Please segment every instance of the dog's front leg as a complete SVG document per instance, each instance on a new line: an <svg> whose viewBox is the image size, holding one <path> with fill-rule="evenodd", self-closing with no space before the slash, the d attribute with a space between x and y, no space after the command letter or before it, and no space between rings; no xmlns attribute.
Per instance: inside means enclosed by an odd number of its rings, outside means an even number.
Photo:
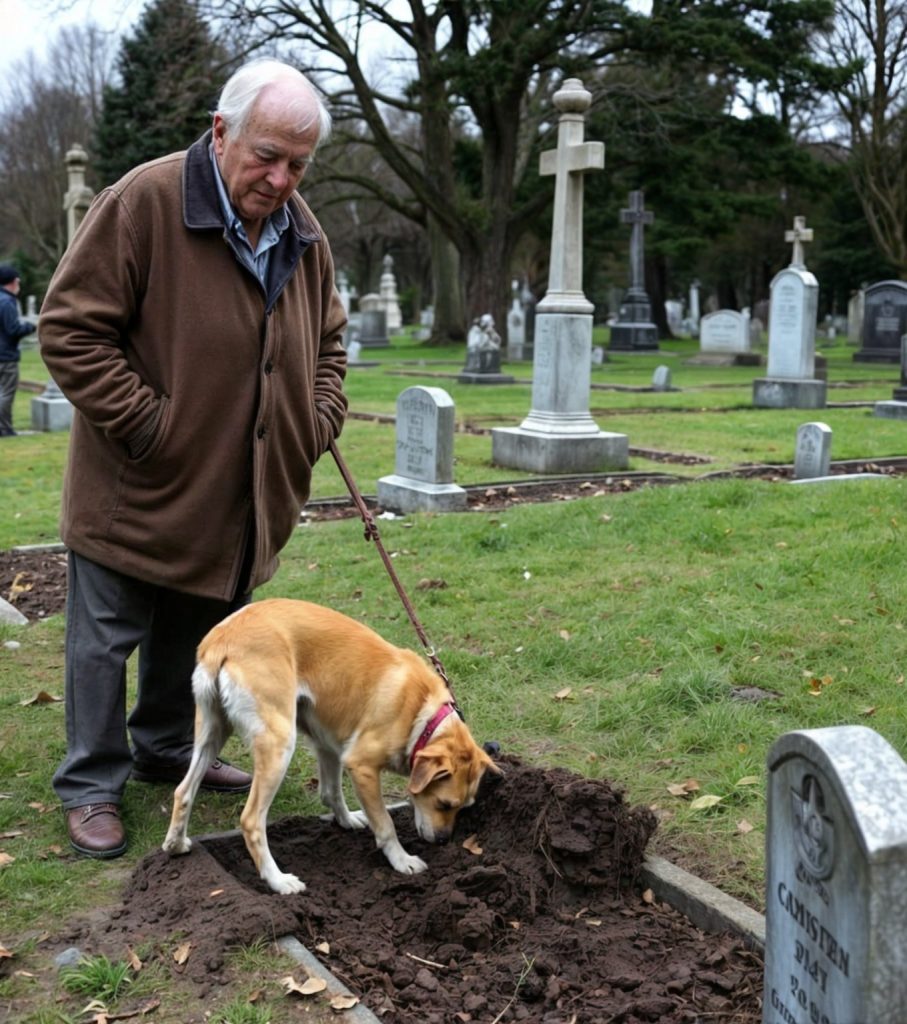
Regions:
<svg viewBox="0 0 907 1024"><path fill-rule="evenodd" d="M380 785L380 772L368 766L346 764L353 782L357 795L369 824L374 834L377 846L382 851L394 870L404 874L415 874L426 870L427 865L421 858L407 853L399 841L395 826L382 797Z"/></svg>
<svg viewBox="0 0 907 1024"><path fill-rule="evenodd" d="M319 796L322 802L333 813L321 816L323 820L334 820L342 827L348 829L363 829L368 822L362 812L350 812L346 802L342 785L342 766L339 755L335 751L323 746L317 746L316 751L319 779Z"/></svg>

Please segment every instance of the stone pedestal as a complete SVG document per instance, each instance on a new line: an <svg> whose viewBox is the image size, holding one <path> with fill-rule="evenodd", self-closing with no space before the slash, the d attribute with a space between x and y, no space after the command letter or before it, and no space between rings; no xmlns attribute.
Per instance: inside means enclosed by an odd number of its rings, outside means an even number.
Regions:
<svg viewBox="0 0 907 1024"><path fill-rule="evenodd" d="M37 431L48 432L65 431L71 428L73 416L73 407L54 382L50 380L42 395L31 400L31 414L32 428Z"/></svg>
<svg viewBox="0 0 907 1024"><path fill-rule="evenodd" d="M651 304L646 293L630 289L626 295L619 309L619 321L611 326L609 349L620 351L651 351L658 349L658 336L657 327L651 321Z"/></svg>
<svg viewBox="0 0 907 1024"><path fill-rule="evenodd" d="M493 463L532 472L551 473L589 472L627 468L629 447L627 435L601 431L588 411L588 396L590 391L592 315L545 312L546 299L540 304L536 318L532 406L529 414L518 428L497 428L492 430L492 457Z"/></svg>
<svg viewBox="0 0 907 1024"><path fill-rule="evenodd" d="M817 409L826 407L827 382L819 380L797 380L778 378L761 378L753 380L753 403L756 407L779 409Z"/></svg>
<svg viewBox="0 0 907 1024"><path fill-rule="evenodd" d="M907 420L907 400L889 400L885 401L876 402L873 408L873 414L875 417L892 419Z"/></svg>
<svg viewBox="0 0 907 1024"><path fill-rule="evenodd" d="M390 347L385 311L372 309L364 311L360 315L360 331L358 339L363 349Z"/></svg>

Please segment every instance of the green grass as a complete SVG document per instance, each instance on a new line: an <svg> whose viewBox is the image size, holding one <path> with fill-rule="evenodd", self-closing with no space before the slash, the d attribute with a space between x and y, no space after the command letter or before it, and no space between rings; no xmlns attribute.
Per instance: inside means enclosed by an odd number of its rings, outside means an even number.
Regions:
<svg viewBox="0 0 907 1024"><path fill-rule="evenodd" d="M545 505L522 505L501 512L414 516L380 523L382 538L451 679L474 733L541 765L557 765L622 784L632 802L655 806L661 823L653 846L758 907L762 900L766 754L779 735L794 729L851 723L868 724L906 754L903 557L907 479L799 487L741 479L687 483ZM13 859L0 869L0 943L13 952L14 967L0 982L0 1017L27 1005L31 1022L62 1020L79 1009L71 999L59 1005L60 984L48 970L42 937L82 911L115 901L124 877L165 835L172 793L168 787L129 784L122 807L131 847L124 858L108 864L72 856L49 780L65 746L62 703L22 704L40 692L61 693L64 624L59 616L25 627L0 626L0 852ZM812 418L832 425L834 458L868 458L907 454L907 427L858 408L794 411L753 410L747 403L756 368L684 368L682 355L672 363L676 393L593 391L593 403L603 428L625 430L632 446L701 453L715 459L708 467L670 467L634 457L630 467L693 474L743 463L791 462L796 426ZM373 546L364 542L358 519L300 526L283 554L278 575L256 595L313 599L367 622L396 644L420 646ZM67 435L24 435L2 445L4 492L0 522L0 547L54 540ZM350 372L351 408L391 415L398 390L415 382L444 387L456 397L458 423L475 427L518 421L528 412L529 387L472 388L434 377L399 377L414 359L435 360L458 355L403 343L379 354L381 367ZM373 492L378 477L393 470L393 426L350 419L340 446L363 491ZM238 980L206 1008L224 1022L294 1019L276 988L254 1004L242 987ZM898 380L897 368L852 364L850 347L829 350L829 379L857 381L853 392L887 399ZM465 484L515 477L491 466L488 435L456 434L457 481ZM314 813L312 758L303 753L294 760L271 815ZM200 793L191 821L193 834L236 827L243 799ZM644 388L663 356L614 357L593 379ZM341 495L343 484L329 457L316 471L315 495ZM734 698L747 686L772 692L775 698L752 704ZM154 1019L181 1024L179 1005L165 1000ZM42 379L37 353L26 352L22 377ZM231 739L225 756L248 768L248 754ZM28 394L17 401L16 424L27 428ZM694 796L720 797L712 808L695 810ZM690 794L676 797L669 789L686 783Z"/></svg>

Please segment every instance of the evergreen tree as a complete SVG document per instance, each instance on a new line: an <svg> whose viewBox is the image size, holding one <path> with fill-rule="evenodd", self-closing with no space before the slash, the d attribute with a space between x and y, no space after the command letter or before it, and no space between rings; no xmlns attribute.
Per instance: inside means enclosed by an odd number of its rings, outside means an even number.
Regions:
<svg viewBox="0 0 907 1024"><path fill-rule="evenodd" d="M207 128L225 73L227 61L222 47L212 38L208 25L199 13L195 0L154 0L145 8L133 35L124 38L117 61L118 84L106 87L95 142L98 173L102 184L109 184L138 164L187 147Z"/></svg>

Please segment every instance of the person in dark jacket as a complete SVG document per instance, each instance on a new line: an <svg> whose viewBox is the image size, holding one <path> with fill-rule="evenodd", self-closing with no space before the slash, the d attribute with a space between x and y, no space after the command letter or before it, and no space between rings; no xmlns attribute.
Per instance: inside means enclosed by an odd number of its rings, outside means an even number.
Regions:
<svg viewBox="0 0 907 1024"><path fill-rule="evenodd" d="M20 290L20 279L18 271L10 264L0 264L0 437L15 436L16 432L13 427L12 411L19 380L20 339L35 331L35 324L20 317L17 297Z"/></svg>
<svg viewBox="0 0 907 1024"><path fill-rule="evenodd" d="M141 165L95 198L54 276L41 311L39 339L47 368L75 410L63 496L61 538L70 550L65 677L67 752L54 777L73 847L88 857L109 858L125 852L127 839L119 810L127 779L175 784L184 776L191 753L194 710L190 681L198 642L215 623L250 600L252 589L271 577L308 497L313 466L340 432L347 408L342 386L347 361L340 337L346 322L327 239L296 188L330 126L329 114L305 76L282 62L267 59L244 65L224 86L210 130L187 150ZM251 776L226 762L214 761L203 780L205 788L236 793L250 788ZM137 703L126 718L126 659L139 648Z"/></svg>

